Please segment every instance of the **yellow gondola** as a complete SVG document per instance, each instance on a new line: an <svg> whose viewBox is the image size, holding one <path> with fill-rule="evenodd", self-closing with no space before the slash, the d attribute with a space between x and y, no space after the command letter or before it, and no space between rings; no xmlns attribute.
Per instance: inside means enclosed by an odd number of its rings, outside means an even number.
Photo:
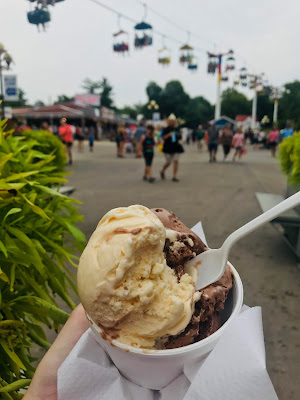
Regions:
<svg viewBox="0 0 300 400"><path fill-rule="evenodd" d="M168 47L163 47L157 52L159 53L158 58L158 63L164 66L168 66L170 64L171 60L170 53L170 49L166 48Z"/></svg>

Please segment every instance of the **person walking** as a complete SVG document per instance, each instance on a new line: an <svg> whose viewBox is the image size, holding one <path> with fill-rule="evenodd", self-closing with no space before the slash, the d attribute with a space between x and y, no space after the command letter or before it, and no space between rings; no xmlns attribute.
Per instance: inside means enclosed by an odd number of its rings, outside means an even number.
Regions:
<svg viewBox="0 0 300 400"><path fill-rule="evenodd" d="M218 147L219 133L217 128L214 122L213 122L208 129L207 134L208 132L208 144L209 158L209 162L216 162L216 155Z"/></svg>
<svg viewBox="0 0 300 400"><path fill-rule="evenodd" d="M144 122L142 121L140 121L139 125L136 129L135 133L136 149L136 158L141 158L142 156L142 152L140 151L139 144L140 141L142 136L146 134L146 130L144 126Z"/></svg>
<svg viewBox="0 0 300 400"><path fill-rule="evenodd" d="M152 178L152 172L151 168L153 160L154 154L154 148L155 144L154 135L154 128L151 124L146 127L146 134L142 136L139 143L139 147L140 147L139 151L143 153L143 155L145 162L145 168L144 173L143 180L152 183L156 180L153 176Z"/></svg>
<svg viewBox="0 0 300 400"><path fill-rule="evenodd" d="M232 162L233 161L234 163L236 159L236 156L238 156L238 160L240 160L242 156L243 153L244 137L241 126L236 133L233 138L233 143L235 150L235 151Z"/></svg>
<svg viewBox="0 0 300 400"><path fill-rule="evenodd" d="M66 152L68 157L68 161L69 165L72 165L72 152L73 138L71 125L68 124L66 118L62 118L61 120L61 124L59 128L59 134L61 139L65 145L66 147Z"/></svg>
<svg viewBox="0 0 300 400"><path fill-rule="evenodd" d="M288 137L293 136L294 131L293 130L290 124L288 122L286 125L286 128L281 131L280 136L282 140Z"/></svg>
<svg viewBox="0 0 300 400"><path fill-rule="evenodd" d="M270 131L268 139L269 145L271 152L272 157L275 157L276 155L277 146L279 138L279 132L276 125L273 125L273 129Z"/></svg>
<svg viewBox="0 0 300 400"><path fill-rule="evenodd" d="M117 157L121 158L125 157L123 155L124 146L125 142L125 129L124 124L122 124L118 126L116 135L117 153Z"/></svg>
<svg viewBox="0 0 300 400"><path fill-rule="evenodd" d="M199 124L197 130L196 129L197 146L198 150L201 151L203 147L203 140L205 133L201 124Z"/></svg>
<svg viewBox="0 0 300 400"><path fill-rule="evenodd" d="M171 113L167 120L167 126L162 130L163 150L164 155L166 160L161 171L160 170L161 179L165 180L165 171L171 164L173 161L173 175L172 182L179 182L177 176L179 165L179 154L184 152L183 146L179 142L180 135L176 130L176 116Z"/></svg>
<svg viewBox="0 0 300 400"><path fill-rule="evenodd" d="M89 137L89 146L90 152L93 152L94 144L94 138L95 140L94 133L91 131L90 130Z"/></svg>
<svg viewBox="0 0 300 400"><path fill-rule="evenodd" d="M232 143L233 135L233 131L232 133L231 127L229 123L227 123L224 128L221 137L221 141L223 148L224 157L224 161L225 161L230 151Z"/></svg>
<svg viewBox="0 0 300 400"><path fill-rule="evenodd" d="M82 128L78 126L76 126L76 130L75 137L77 139L78 143L77 148L79 152L83 152L84 147L84 136L82 132Z"/></svg>
<svg viewBox="0 0 300 400"><path fill-rule="evenodd" d="M53 132L48 122L47 121L43 121L41 125L41 129L45 131L49 131L48 132L53 134Z"/></svg>

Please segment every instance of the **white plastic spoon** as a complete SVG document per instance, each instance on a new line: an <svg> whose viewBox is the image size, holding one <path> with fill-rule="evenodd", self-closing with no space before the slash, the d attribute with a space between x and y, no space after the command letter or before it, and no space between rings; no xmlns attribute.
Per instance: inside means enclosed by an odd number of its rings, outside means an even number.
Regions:
<svg viewBox="0 0 300 400"><path fill-rule="evenodd" d="M290 209L295 207L300 204L300 192L297 193L286 199L274 207L254 219L238 229L227 237L221 248L217 249L210 249L200 254L188 262L186 265L189 269L195 265L199 265L198 278L196 284L196 289L199 290L220 279L223 274L224 274L227 263L229 253L231 248L237 241L258 228L277 217L279 215Z"/></svg>

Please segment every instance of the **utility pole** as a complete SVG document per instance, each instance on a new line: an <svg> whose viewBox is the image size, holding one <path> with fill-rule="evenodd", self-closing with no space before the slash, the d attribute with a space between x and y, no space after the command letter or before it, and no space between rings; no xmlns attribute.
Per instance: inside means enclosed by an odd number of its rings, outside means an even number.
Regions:
<svg viewBox="0 0 300 400"><path fill-rule="evenodd" d="M9 70L10 65L12 61L12 58L5 49L3 45L0 42L0 86L1 94L0 98L1 104L1 118L5 119L5 112L4 95L3 80L3 76L2 74L3 70ZM1 63L4 61L5 65Z"/></svg>

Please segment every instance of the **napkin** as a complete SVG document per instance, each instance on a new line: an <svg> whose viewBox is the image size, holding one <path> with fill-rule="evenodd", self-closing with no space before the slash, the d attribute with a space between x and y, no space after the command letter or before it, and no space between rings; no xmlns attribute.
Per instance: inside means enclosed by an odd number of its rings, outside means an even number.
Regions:
<svg viewBox="0 0 300 400"><path fill-rule="evenodd" d="M185 364L183 373L166 387L159 392L141 387L131 382L122 376L102 347L94 340L90 328L84 333L58 371L58 400L146 400L278 400L277 396L266 369L266 362L261 312L261 307L250 308L244 305L241 312L224 332L216 345L204 362L193 361ZM206 243L201 221L191 229Z"/></svg>

